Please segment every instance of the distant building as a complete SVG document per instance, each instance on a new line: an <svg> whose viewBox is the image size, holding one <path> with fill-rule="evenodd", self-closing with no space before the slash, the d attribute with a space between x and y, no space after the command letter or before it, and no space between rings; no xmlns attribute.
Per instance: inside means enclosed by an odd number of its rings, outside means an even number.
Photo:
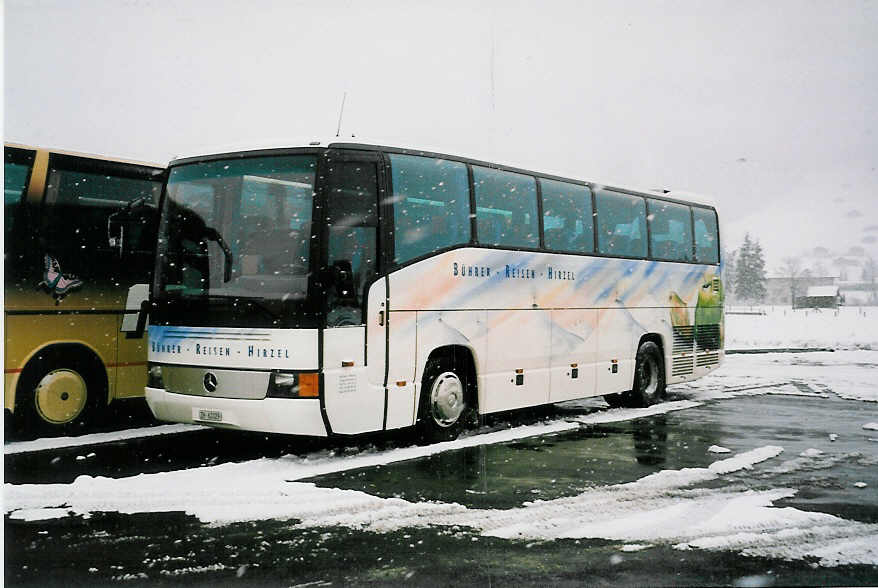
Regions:
<svg viewBox="0 0 878 588"><path fill-rule="evenodd" d="M843 303L843 298L837 285L826 285L822 286L812 286L807 289L806 295L802 296L797 296L794 301L793 308L836 308Z"/></svg>
<svg viewBox="0 0 878 588"><path fill-rule="evenodd" d="M770 277L766 278L766 289L767 293L766 300L767 304L793 304L793 296L797 297L802 296L807 292L809 288L817 286L833 286L837 284L837 277L833 276L824 276L816 277L805 276L794 279L787 277Z"/></svg>
<svg viewBox="0 0 878 588"><path fill-rule="evenodd" d="M796 257L799 269L798 276L793 280L779 268L769 274L766 281L766 304L793 304L793 298L806 297L809 287L836 285L843 304L851 306L857 305L878 304L878 285L874 282L876 252L867 250L859 246L851 247L846 250L831 250L825 247L818 246Z"/></svg>

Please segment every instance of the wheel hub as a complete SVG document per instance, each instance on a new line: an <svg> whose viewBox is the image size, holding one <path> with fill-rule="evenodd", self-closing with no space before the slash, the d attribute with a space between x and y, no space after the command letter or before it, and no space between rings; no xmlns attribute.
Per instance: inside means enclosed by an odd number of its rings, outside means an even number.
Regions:
<svg viewBox="0 0 878 588"><path fill-rule="evenodd" d="M431 387L430 396L430 402L432 418L440 427L450 427L458 421L465 407L462 382L454 372L445 372L438 376Z"/></svg>
<svg viewBox="0 0 878 588"><path fill-rule="evenodd" d="M35 407L40 417L47 422L54 424L66 424L77 418L85 407L87 400L87 387L83 378L75 371L68 369L58 369L50 372L43 377L37 385L34 391Z"/></svg>

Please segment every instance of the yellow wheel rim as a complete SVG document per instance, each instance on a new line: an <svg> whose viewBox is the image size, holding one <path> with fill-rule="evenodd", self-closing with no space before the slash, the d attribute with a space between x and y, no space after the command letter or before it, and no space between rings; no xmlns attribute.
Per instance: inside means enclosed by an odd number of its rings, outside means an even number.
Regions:
<svg viewBox="0 0 878 588"><path fill-rule="evenodd" d="M50 372L41 379L35 390L35 407L42 419L53 424L66 424L77 418L85 407L88 396L87 387L85 381L77 372L67 369L58 369Z"/></svg>

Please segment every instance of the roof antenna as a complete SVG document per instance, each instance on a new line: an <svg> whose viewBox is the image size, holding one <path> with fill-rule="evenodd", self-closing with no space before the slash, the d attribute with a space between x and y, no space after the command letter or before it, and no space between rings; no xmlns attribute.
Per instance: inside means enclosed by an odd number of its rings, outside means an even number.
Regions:
<svg viewBox="0 0 878 588"><path fill-rule="evenodd" d="M343 111L347 92L345 91L343 95L342 103L341 104L339 117L337 130L336 137L340 137L340 132L342 121Z"/></svg>

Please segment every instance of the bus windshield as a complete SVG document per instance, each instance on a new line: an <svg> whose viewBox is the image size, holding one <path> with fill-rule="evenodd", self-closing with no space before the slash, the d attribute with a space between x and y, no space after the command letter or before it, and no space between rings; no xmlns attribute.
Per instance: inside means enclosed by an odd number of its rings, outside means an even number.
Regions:
<svg viewBox="0 0 878 588"><path fill-rule="evenodd" d="M284 156L238 158L185 164L171 169L161 218L156 281L158 296L167 298L258 299L266 302L261 306L266 309L291 302L307 299L316 157L312 155L288 155Z"/></svg>

